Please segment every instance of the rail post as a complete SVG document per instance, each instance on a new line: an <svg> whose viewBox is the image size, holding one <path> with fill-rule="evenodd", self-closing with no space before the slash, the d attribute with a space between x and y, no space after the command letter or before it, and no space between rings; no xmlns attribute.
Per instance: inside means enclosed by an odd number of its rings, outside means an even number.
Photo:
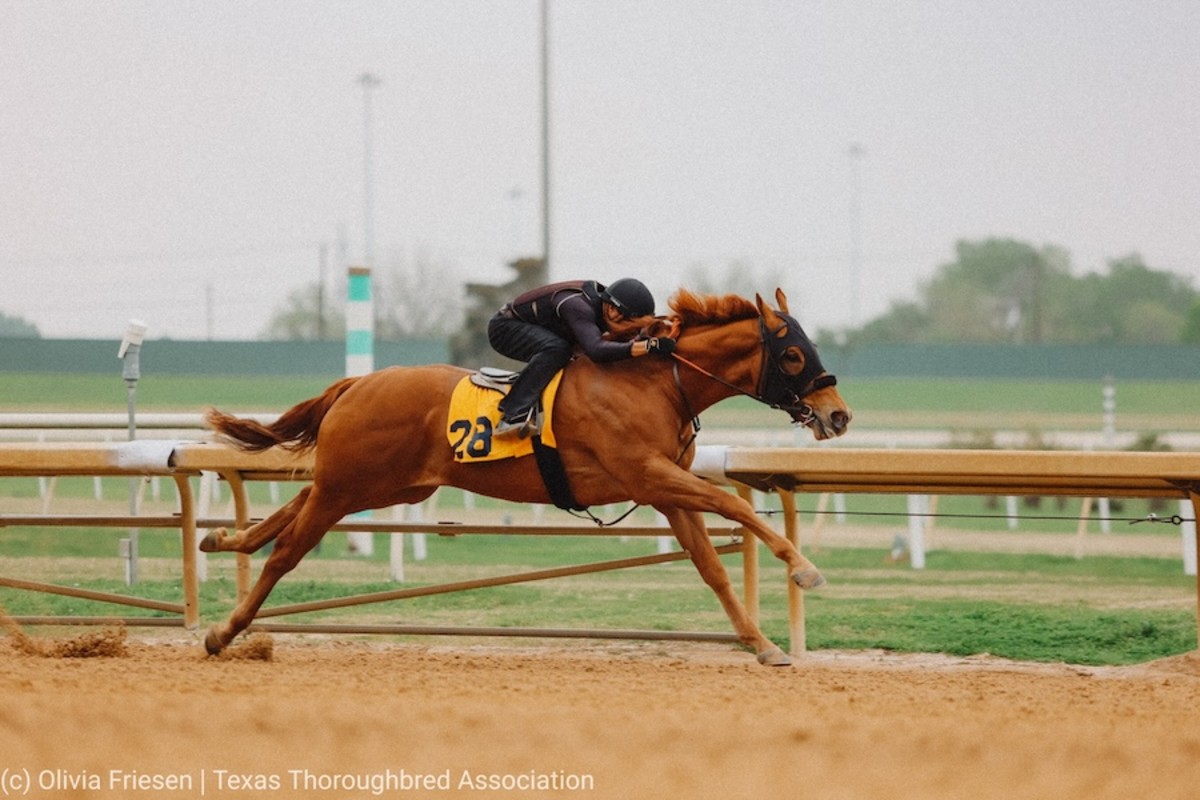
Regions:
<svg viewBox="0 0 1200 800"><path fill-rule="evenodd" d="M789 654L793 656L802 656L807 652L804 600L804 591L789 578L786 582L787 586L789 624ZM785 525L785 536L797 549L801 550L801 541L795 495L792 491L779 490Z"/></svg>
<svg viewBox="0 0 1200 800"><path fill-rule="evenodd" d="M182 579L184 599L183 607L184 625L187 630L197 630L199 626L199 580L197 564L199 556L197 541L196 508L189 475L177 473L174 477L180 505L180 521L183 575Z"/></svg>
<svg viewBox="0 0 1200 800"><path fill-rule="evenodd" d="M1196 568L1196 558L1197 552L1200 548L1200 493L1190 489L1188 493L1191 506L1192 516L1191 525L1192 529L1191 554L1192 560L1191 565L1193 573L1197 575L1197 646L1200 651L1200 572Z"/></svg>
<svg viewBox="0 0 1200 800"><path fill-rule="evenodd" d="M743 529L742 538L743 573L743 587L744 603L747 613L756 625L759 624L760 610L759 585L759 560L758 539L749 531ZM753 506L753 491L750 487L743 485L738 485L735 489L742 499Z"/></svg>

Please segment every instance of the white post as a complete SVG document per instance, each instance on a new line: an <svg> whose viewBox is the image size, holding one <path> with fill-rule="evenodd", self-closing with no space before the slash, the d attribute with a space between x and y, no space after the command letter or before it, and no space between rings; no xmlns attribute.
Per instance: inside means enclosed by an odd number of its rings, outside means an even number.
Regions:
<svg viewBox="0 0 1200 800"><path fill-rule="evenodd" d="M669 535L661 535L656 537L656 553L661 554L672 552L675 548L676 541L674 537ZM665 516L661 512L655 511L655 518L656 524L666 527L667 523Z"/></svg>
<svg viewBox="0 0 1200 800"><path fill-rule="evenodd" d="M45 476L38 476L37 481L39 494L39 498L43 501L42 506L42 514L47 513L48 505L48 495L50 491L50 484L49 479ZM45 433L39 433L36 441L40 444L45 441Z"/></svg>
<svg viewBox="0 0 1200 800"><path fill-rule="evenodd" d="M1006 497L1006 512L1007 526L1009 530L1016 530L1018 526L1019 513L1018 512L1018 502L1017 497L1010 495Z"/></svg>
<svg viewBox="0 0 1200 800"><path fill-rule="evenodd" d="M1115 418L1116 404L1115 395L1116 391L1112 376L1108 376L1102 391L1103 425L1103 440L1105 449L1113 449L1115 438ZM1109 497L1099 498L1098 515L1101 532L1106 533L1111 533L1111 514Z"/></svg>
<svg viewBox="0 0 1200 800"><path fill-rule="evenodd" d="M128 437L129 441L136 440L136 387L140 377L140 351L147 329L146 323L136 319L130 319L117 356L122 362L122 375L127 387ZM125 580L127 585L135 585L138 581L138 551L139 529L131 527L128 538L119 541L120 555L125 561ZM139 509L139 502L136 496L141 489L139 478L130 478L130 516L137 516Z"/></svg>
<svg viewBox="0 0 1200 800"><path fill-rule="evenodd" d="M348 294L346 308L346 377L366 375L374 370L374 316L371 283L371 269L364 267L350 267L348 273ZM373 555L374 536L369 532L352 532L346 534L350 550L354 554L369 556ZM366 511L354 516L369 518L372 512Z"/></svg>
<svg viewBox="0 0 1200 800"><path fill-rule="evenodd" d="M393 533L389 535L390 545L390 579L395 582L401 582L405 581L404 566L404 533ZM392 506L392 520L405 521L405 517L411 516L407 511L408 506Z"/></svg>
<svg viewBox="0 0 1200 800"><path fill-rule="evenodd" d="M1185 575L1197 576L1197 552L1196 529L1197 522L1193 519L1194 508L1190 500L1185 498L1180 500L1180 516L1185 520L1180 526L1182 537L1183 558Z"/></svg>
<svg viewBox="0 0 1200 800"><path fill-rule="evenodd" d="M907 502L909 517L910 561L912 569L925 569L925 528L926 522L925 515L928 509L928 496L920 495L908 495Z"/></svg>
<svg viewBox="0 0 1200 800"><path fill-rule="evenodd" d="M415 561L423 561L427 559L427 545L428 535L424 533L416 533L411 535L412 547L412 556ZM431 517L437 519L438 505L442 491L440 486L428 499L420 504L421 520Z"/></svg>

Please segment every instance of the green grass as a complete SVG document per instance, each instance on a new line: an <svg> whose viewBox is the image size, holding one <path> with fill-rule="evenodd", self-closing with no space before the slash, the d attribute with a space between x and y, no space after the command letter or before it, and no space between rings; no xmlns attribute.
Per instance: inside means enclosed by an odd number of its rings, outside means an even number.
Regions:
<svg viewBox="0 0 1200 800"><path fill-rule="evenodd" d="M828 601L815 594L808 603L808 646L813 649L882 649L901 652L937 652L962 656L985 653L1017 660L1099 665L1136 664L1196 649L1196 626L1193 614L1161 610L1107 611L1084 608L1015 604L984 601L908 601L882 600Z"/></svg>

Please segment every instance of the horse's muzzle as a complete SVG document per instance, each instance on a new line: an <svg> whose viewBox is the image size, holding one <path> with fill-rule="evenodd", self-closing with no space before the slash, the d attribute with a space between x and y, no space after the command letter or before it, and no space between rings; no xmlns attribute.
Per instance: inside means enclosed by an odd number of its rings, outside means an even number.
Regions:
<svg viewBox="0 0 1200 800"><path fill-rule="evenodd" d="M839 437L847 431L852 415L849 409L836 409L826 415L821 414L810 406L806 406L791 413L794 424L801 425L810 429L817 441Z"/></svg>

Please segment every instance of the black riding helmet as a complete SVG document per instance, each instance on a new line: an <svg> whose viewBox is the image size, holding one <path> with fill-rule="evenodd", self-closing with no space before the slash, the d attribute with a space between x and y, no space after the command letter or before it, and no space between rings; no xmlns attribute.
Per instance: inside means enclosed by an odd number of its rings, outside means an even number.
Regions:
<svg viewBox="0 0 1200 800"><path fill-rule="evenodd" d="M600 291L601 299L613 305L625 318L654 315L655 301L650 291L641 281L631 278L621 278Z"/></svg>

